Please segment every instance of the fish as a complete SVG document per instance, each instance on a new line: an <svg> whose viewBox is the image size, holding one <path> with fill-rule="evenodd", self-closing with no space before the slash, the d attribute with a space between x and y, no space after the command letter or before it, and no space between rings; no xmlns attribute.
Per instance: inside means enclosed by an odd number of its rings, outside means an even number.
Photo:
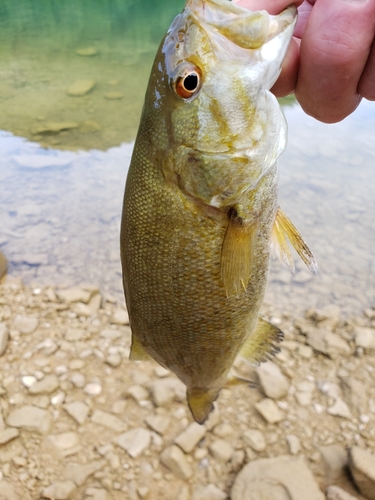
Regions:
<svg viewBox="0 0 375 500"><path fill-rule="evenodd" d="M188 0L184 9L173 21L158 50L151 72L138 132L126 181L120 237L124 292L132 333L130 360L153 360L176 374L186 387L187 402L194 419L200 424L206 421L222 388L250 382L234 374L233 365L238 356L254 364L264 361L277 351L283 335L279 328L267 322L260 314L269 275L270 257L276 254L293 273L294 263L288 240L313 273L317 268L315 258L298 231L278 205L278 158L286 147L287 125L278 101L270 90L277 78L296 22L297 8L291 6L275 17L264 11L249 11L227 0Z"/></svg>

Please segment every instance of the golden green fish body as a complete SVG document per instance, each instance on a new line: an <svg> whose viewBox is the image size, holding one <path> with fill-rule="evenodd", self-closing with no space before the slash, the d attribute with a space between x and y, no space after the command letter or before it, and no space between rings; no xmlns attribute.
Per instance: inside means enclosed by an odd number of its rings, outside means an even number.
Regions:
<svg viewBox="0 0 375 500"><path fill-rule="evenodd" d="M233 5L227 0L190 0L183 12L173 23L157 54L151 75L125 190L121 237L121 250L126 301L133 335L132 354L134 359L140 359L146 354L174 372L186 385L190 406L197 421L205 420L217 394L226 381L234 360L254 331L267 284L272 229L277 211L277 158L285 146L285 122L276 100L268 91L277 77L293 28L295 9L291 8L279 16L250 12Z"/></svg>

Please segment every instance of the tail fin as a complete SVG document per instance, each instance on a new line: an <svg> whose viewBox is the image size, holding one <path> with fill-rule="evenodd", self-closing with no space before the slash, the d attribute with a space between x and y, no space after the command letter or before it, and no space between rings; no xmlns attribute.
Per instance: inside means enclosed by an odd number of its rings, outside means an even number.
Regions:
<svg viewBox="0 0 375 500"><path fill-rule="evenodd" d="M208 390L192 388L193 389L187 389L187 399L189 407L194 418L199 424L203 424L207 419L214 408L213 402L217 399L219 392L217 389L213 390Z"/></svg>

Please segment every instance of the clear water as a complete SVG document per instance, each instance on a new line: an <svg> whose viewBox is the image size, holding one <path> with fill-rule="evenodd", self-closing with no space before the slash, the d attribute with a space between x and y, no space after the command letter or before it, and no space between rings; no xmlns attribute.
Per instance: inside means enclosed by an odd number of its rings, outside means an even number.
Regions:
<svg viewBox="0 0 375 500"><path fill-rule="evenodd" d="M3 0L0 12L0 134L0 247L10 261L10 274L36 284L99 284L104 292L122 298L118 240L123 190L151 63L158 44L175 13L181 9L183 2L120 1L110 0L56 2L43 0L36 2ZM355 313L375 303L375 203L373 193L375 182L374 104L364 102L352 116L337 125L324 125L306 116L297 105L285 109L289 127L289 145L280 162L280 204L302 233L318 259L319 273L316 277L310 275L297 258L297 272L294 280L277 261L273 262L267 300L286 311L300 311L311 306L319 307L333 303L343 308L345 314ZM67 96L67 89L75 80L94 79L95 87L84 97ZM90 48L96 55L80 56L75 51ZM59 131L50 124L73 125Z"/></svg>

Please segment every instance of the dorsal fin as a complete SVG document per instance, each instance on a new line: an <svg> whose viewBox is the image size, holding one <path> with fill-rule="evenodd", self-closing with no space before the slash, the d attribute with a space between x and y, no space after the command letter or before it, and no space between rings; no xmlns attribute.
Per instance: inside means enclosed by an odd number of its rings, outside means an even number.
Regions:
<svg viewBox="0 0 375 500"><path fill-rule="evenodd" d="M250 363L255 364L265 361L280 350L277 344L283 340L283 332L277 327L261 318L259 318L255 329L251 334L240 351L239 356L241 357Z"/></svg>
<svg viewBox="0 0 375 500"><path fill-rule="evenodd" d="M279 207L276 216L275 221L273 226L272 241L273 250L280 260L283 266L288 269L294 274L295 270L294 261L287 242L287 237L298 254L311 272L316 274L318 268L316 260L300 233L290 220Z"/></svg>

